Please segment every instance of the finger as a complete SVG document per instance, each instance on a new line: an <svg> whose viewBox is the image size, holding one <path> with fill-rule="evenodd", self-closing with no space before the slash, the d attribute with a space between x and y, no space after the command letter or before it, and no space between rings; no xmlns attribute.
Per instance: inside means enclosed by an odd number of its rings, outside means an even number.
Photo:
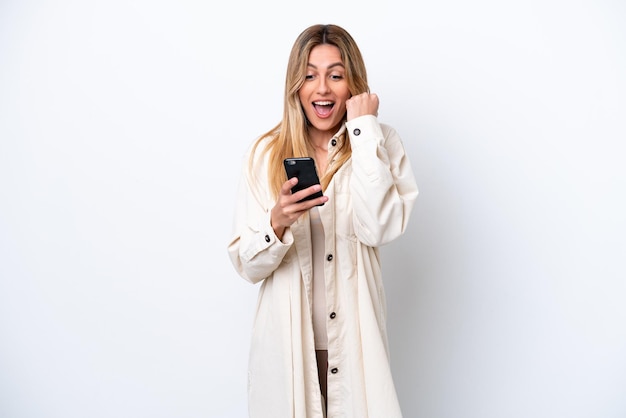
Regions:
<svg viewBox="0 0 626 418"><path fill-rule="evenodd" d="M283 184L283 185L282 189L286 191L290 192L293 187L298 184L298 179L297 177L293 177L289 179Z"/></svg>
<svg viewBox="0 0 626 418"><path fill-rule="evenodd" d="M320 184L316 184L311 186L297 192L293 194L293 196L296 202L298 202L303 199L304 199L309 196L320 191L321 191L321 186Z"/></svg>
<svg viewBox="0 0 626 418"><path fill-rule="evenodd" d="M291 190L298 182L298 181L297 177L292 177L294 178L289 179L285 182L283 184L281 188L280 193L283 195L289 195L291 194Z"/></svg>
<svg viewBox="0 0 626 418"><path fill-rule="evenodd" d="M328 196L322 196L317 198L302 201L293 205L294 211L293 213L298 217L312 208L316 206L320 206L328 201Z"/></svg>

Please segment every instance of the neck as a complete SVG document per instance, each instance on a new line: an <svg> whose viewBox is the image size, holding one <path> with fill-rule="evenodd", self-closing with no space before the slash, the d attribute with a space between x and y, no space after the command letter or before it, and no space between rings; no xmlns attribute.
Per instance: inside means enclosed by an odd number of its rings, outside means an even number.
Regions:
<svg viewBox="0 0 626 418"><path fill-rule="evenodd" d="M326 133L315 133L309 132L309 142L312 147L317 151L322 151L326 152L328 148L328 143L331 137Z"/></svg>
<svg viewBox="0 0 626 418"><path fill-rule="evenodd" d="M323 145L319 145L315 143L313 143L311 144L316 152L327 152L328 150L327 140Z"/></svg>
<svg viewBox="0 0 626 418"><path fill-rule="evenodd" d="M336 133L339 127L327 130L320 130L312 126L308 126L308 140L311 146L316 150L322 150L327 152L328 148L328 144L333 135Z"/></svg>

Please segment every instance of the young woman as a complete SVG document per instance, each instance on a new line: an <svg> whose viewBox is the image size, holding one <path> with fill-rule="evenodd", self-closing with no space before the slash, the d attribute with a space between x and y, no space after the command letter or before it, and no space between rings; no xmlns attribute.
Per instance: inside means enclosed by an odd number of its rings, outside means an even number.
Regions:
<svg viewBox="0 0 626 418"><path fill-rule="evenodd" d="M319 418L326 417L375 418L398 418L401 414L389 365L386 325L386 307L378 248L404 233L418 192L412 170L400 137L394 129L377 121L379 98L369 92L365 65L359 49L350 34L337 25L314 25L304 30L295 41L288 61L283 117L281 122L254 142L245 160L235 214L234 233L227 249L237 272L251 283L261 283L250 351L248 385L250 418ZM283 163L284 158L313 156L322 184L292 193L298 178L287 180ZM324 195L307 201L301 199L320 190Z"/></svg>

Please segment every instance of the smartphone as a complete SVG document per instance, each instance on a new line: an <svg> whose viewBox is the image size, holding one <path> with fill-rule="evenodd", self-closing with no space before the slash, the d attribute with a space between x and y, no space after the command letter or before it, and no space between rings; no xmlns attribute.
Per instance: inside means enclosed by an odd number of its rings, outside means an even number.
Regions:
<svg viewBox="0 0 626 418"><path fill-rule="evenodd" d="M305 189L315 184L319 184L320 183L313 158L309 157L301 157L297 158L286 158L284 161L284 166L288 178L298 177L298 183L291 189L292 193ZM323 196L322 191L319 191L308 196L300 201L308 200ZM321 206L325 203L317 205Z"/></svg>

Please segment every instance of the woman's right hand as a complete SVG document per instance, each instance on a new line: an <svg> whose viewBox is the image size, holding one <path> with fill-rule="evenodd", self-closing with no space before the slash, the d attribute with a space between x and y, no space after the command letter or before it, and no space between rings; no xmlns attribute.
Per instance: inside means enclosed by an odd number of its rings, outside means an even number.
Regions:
<svg viewBox="0 0 626 418"><path fill-rule="evenodd" d="M313 207L324 203L328 201L328 196L323 196L309 200L299 201L306 197L321 190L321 185L317 184L294 193L291 192L292 187L296 185L298 180L294 177L286 181L282 186L276 203L271 212L271 225L277 237L281 239L286 229L290 226L304 213Z"/></svg>

